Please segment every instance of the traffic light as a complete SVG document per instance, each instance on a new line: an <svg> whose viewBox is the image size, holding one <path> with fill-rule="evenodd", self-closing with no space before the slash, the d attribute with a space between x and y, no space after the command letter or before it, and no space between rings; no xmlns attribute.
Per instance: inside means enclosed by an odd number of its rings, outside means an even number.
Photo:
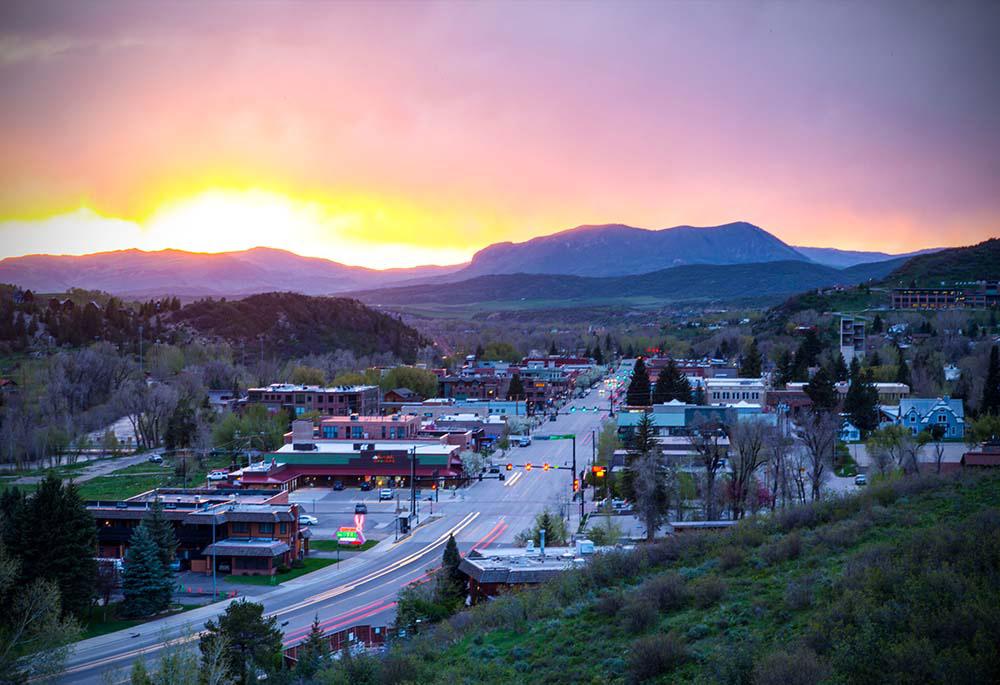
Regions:
<svg viewBox="0 0 1000 685"><path fill-rule="evenodd" d="M573 485L573 491L574 493L579 491L580 487L580 481L578 478L574 478Z"/></svg>
<svg viewBox="0 0 1000 685"><path fill-rule="evenodd" d="M512 463L508 463L506 466L506 470L510 472L513 468L513 464Z"/></svg>
<svg viewBox="0 0 1000 685"><path fill-rule="evenodd" d="M550 468L549 462L548 464L547 462L543 464L543 469L544 471L548 471Z"/></svg>
<svg viewBox="0 0 1000 685"><path fill-rule="evenodd" d="M526 471L530 471L532 469L532 465L530 462L525 464L525 469Z"/></svg>

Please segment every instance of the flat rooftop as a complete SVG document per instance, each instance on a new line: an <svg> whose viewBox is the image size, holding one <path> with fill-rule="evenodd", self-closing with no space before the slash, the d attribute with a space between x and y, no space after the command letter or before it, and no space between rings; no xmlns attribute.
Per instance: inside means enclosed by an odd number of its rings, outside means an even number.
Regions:
<svg viewBox="0 0 1000 685"><path fill-rule="evenodd" d="M412 441L340 440L326 440L308 443L316 449L302 450L296 450L294 444L284 444L274 453L280 459L281 454L337 454L352 453L359 454L363 451L390 452L408 451L415 448L418 454L426 454L449 455L458 448L454 445L446 445L437 440Z"/></svg>
<svg viewBox="0 0 1000 685"><path fill-rule="evenodd" d="M360 392L374 389L378 386L370 385L354 385L332 386L304 385L284 384L273 384L263 387L249 388L248 392L258 391L261 392L314 392L325 393L348 392Z"/></svg>

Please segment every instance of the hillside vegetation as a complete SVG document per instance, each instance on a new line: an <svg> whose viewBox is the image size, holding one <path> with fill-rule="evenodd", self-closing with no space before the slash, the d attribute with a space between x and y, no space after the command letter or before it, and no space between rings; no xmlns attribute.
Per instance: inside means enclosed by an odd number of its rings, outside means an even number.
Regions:
<svg viewBox="0 0 1000 685"><path fill-rule="evenodd" d="M778 511L773 517L745 521L729 533L687 534L630 552L609 553L543 587L513 593L460 614L395 649L380 663L359 659L343 660L325 682L382 683L710 683L803 685L817 683L1000 683L1000 520L1000 476L966 476L956 479L916 477L872 485L861 495Z"/></svg>
<svg viewBox="0 0 1000 685"><path fill-rule="evenodd" d="M235 344L258 345L258 336L263 335L265 350L280 350L284 356L298 356L346 348L359 355L390 352L404 360L412 362L419 348L430 343L418 332L390 315L375 311L354 299L309 296L292 293L264 293L239 300L201 300L185 306L170 317L170 322L186 324L201 334L221 338Z"/></svg>
<svg viewBox="0 0 1000 685"><path fill-rule="evenodd" d="M940 285L942 281L949 284L957 281L994 280L1000 279L1000 238L993 238L975 245L944 250L935 253L917 256L908 260L885 279L885 283L894 287L901 285L907 286L914 282L921 286L931 287Z"/></svg>

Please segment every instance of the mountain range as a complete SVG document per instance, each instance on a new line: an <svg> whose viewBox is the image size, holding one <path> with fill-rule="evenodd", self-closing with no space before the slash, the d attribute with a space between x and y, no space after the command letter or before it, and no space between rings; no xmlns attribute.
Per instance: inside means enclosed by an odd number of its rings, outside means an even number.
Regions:
<svg viewBox="0 0 1000 685"><path fill-rule="evenodd" d="M225 253L203 254L171 249L151 252L133 249L78 256L56 255L31 255L0 260L0 281L42 292L63 292L73 287L110 292L124 297L143 298L168 294L190 299L207 296L239 296L268 291L291 291L316 295L461 281L484 276L510 274L555 274L595 278L610 278L657 272L677 266L697 265L716 266L778 262L799 262L806 266L844 268L866 263L881 263L897 257L883 253L841 251L830 248L794 248L763 229L744 221L711 227L678 226L654 231L617 224L579 227L519 243L498 243L478 251L468 264L383 270L351 266L320 258L300 256L286 251L262 247Z"/></svg>

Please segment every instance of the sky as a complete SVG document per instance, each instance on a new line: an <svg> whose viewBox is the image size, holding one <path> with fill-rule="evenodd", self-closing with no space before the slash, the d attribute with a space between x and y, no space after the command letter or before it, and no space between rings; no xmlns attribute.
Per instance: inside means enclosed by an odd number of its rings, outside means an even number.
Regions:
<svg viewBox="0 0 1000 685"><path fill-rule="evenodd" d="M373 268L459 263L493 241L521 241L583 224L622 223L646 228L750 221L791 244L900 252L935 246L971 244L1000 233L1000 84L995 36L1000 35L1000 3L952 2L468 2L50 2L7 0L0 9L0 257L37 253L77 254L135 247L216 252L265 245Z"/></svg>

